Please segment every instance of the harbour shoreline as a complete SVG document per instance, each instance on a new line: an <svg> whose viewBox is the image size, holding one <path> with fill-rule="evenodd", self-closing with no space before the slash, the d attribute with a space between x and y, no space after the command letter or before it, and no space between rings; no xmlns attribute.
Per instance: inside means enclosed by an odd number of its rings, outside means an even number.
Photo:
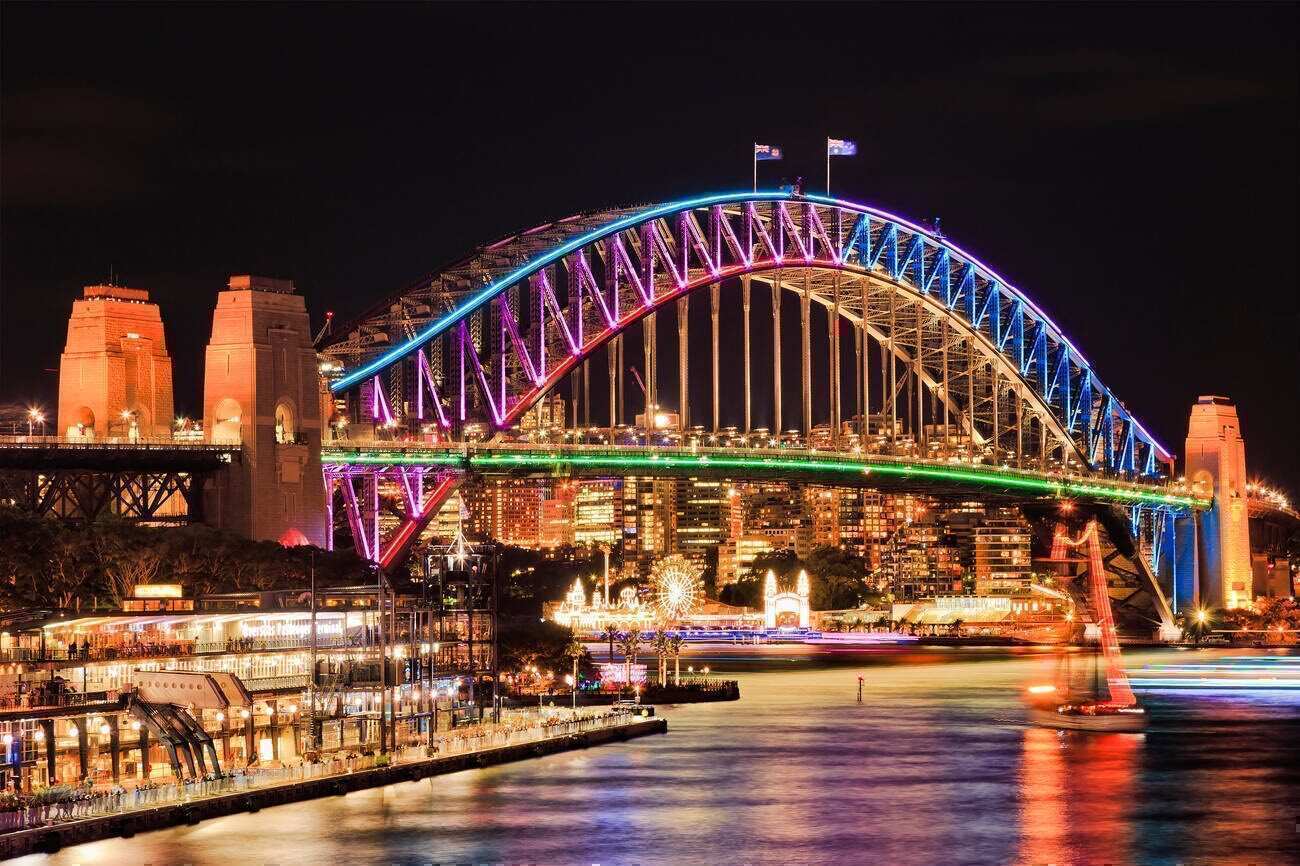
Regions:
<svg viewBox="0 0 1300 866"><path fill-rule="evenodd" d="M114 815L92 817L49 826L20 830L0 836L0 861L36 853L52 853L64 847L119 836L123 837L179 825L195 825L202 820L322 797L345 795L350 792L516 761L667 732L667 719L651 717L620 725L454 755L436 757L320 777Z"/></svg>

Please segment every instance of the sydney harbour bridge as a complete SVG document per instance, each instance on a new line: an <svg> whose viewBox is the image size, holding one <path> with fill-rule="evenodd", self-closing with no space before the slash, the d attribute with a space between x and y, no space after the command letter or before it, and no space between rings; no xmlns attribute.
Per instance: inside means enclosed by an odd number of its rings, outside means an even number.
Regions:
<svg viewBox="0 0 1300 866"><path fill-rule="evenodd" d="M337 416L350 435L326 444L322 459L331 511L341 511L360 552L385 565L402 557L449 493L469 474L675 474L806 479L834 485L976 493L1039 508L1065 502L1101 517L1111 539L1112 578L1120 597L1164 625L1198 593L1195 514L1212 508L1212 483L1195 487L1174 479L1175 456L1151 435L1062 329L1023 291L935 230L862 204L788 191L705 196L664 204L583 214L503 238L381 302L322 346ZM515 442L520 419L554 391L567 396L571 431L554 441ZM723 353L720 324L726 304L740 308L740 351ZM690 341L691 305L708 305L710 339ZM660 320L676 325L675 353L663 353ZM692 377L705 378L709 400L692 404ZM771 323L756 329L753 314L759 292ZM739 426L723 428L723 408L741 409ZM676 394L660 395L659 385L676 368ZM785 402L790 377L799 383L797 404ZM755 393L760 366L768 395ZM781 317L797 317L796 333Z"/></svg>
<svg viewBox="0 0 1300 866"><path fill-rule="evenodd" d="M208 353L203 430L206 468L189 467L200 445L153 444L147 469L133 469L133 447L100 442L7 449L1 483L36 510L88 510L75 493L103 459L125 463L95 489L129 491L135 517L153 519L165 495L152 478L174 476L193 514L204 502L195 472L241 475L207 510L238 513L253 537L280 537L280 529L258 529L259 516L277 509L326 545L351 543L363 557L390 568L407 556L444 503L467 478L487 476L678 476L776 480L996 500L1018 505L1046 539L1062 521L1098 520L1107 538L1106 566L1115 605L1169 632L1176 612L1194 605L1237 606L1251 601L1244 459L1235 409L1222 398L1204 398L1193 410L1182 478L1173 452L1157 441L1063 329L1025 292L934 229L856 202L785 191L754 191L587 213L531 228L487 244L310 340L304 304L283 281L232 278L231 289L256 298L219 303ZM271 378L249 374L296 340L305 369L319 373L320 419L315 396L275 397L286 361ZM285 484L323 476L324 491L281 498ZM68 411L94 425L94 412L73 394ZM225 337L252 322L272 336ZM72 461L82 474L61 479L57 467ZM542 425L527 416L561 405Z"/></svg>

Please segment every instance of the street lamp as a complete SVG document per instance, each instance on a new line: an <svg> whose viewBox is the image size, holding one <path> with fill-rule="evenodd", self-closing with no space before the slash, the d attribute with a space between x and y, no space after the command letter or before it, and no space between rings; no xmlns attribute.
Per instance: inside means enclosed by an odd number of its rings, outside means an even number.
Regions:
<svg viewBox="0 0 1300 866"><path fill-rule="evenodd" d="M121 419L127 428L127 437L129 441L135 441L138 437L139 433L138 424L135 414L129 409L123 409L120 414Z"/></svg>
<svg viewBox="0 0 1300 866"><path fill-rule="evenodd" d="M572 697L572 707L576 714L576 686L577 684L575 678L570 674L565 674L565 683L570 686Z"/></svg>
<svg viewBox="0 0 1300 866"><path fill-rule="evenodd" d="M33 407L28 410L28 417L29 437L33 435L33 426L38 424L41 428L41 434L44 435L44 425L45 417L43 411L36 407Z"/></svg>

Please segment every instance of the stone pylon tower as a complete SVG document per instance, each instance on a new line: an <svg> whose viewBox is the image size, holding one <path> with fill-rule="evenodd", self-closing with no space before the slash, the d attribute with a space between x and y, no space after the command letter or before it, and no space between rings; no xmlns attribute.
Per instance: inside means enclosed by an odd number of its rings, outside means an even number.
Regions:
<svg viewBox="0 0 1300 866"><path fill-rule="evenodd" d="M170 435L173 418L172 363L167 351L159 306L149 301L148 291L108 285L85 286L83 299L74 301L65 349L60 360L59 393L57 428L58 435L97 439L116 438L127 439Z"/></svg>
<svg viewBox="0 0 1300 866"><path fill-rule="evenodd" d="M1236 409L1228 398L1203 395L1192 408L1186 445L1186 476L1190 482L1205 484L1214 496L1214 507L1201 515L1199 536L1200 598L1202 606L1232 608L1253 604L1251 557L1246 489L1247 484L1244 442Z"/></svg>
<svg viewBox="0 0 1300 866"><path fill-rule="evenodd" d="M220 526L256 539L324 546L326 527L323 483L320 463L321 427L317 364L305 304L291 281L249 276L232 276L227 290L219 293L206 358L204 392L204 427L212 442L242 445L242 463L229 471L209 489L208 513Z"/></svg>

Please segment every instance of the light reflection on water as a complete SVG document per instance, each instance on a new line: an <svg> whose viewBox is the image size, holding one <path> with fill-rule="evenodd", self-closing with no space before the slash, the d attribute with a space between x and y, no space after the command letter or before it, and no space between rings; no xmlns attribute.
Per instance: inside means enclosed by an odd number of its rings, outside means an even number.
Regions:
<svg viewBox="0 0 1300 866"><path fill-rule="evenodd" d="M1019 698L1023 685L1052 678L1057 656L1043 651L908 648L868 653L753 647L697 652L689 661L741 679L741 702L668 708L669 735L234 816L123 840L108 840L18 862L70 864L346 863L641 864L1102 864L1272 864L1298 862L1300 694L1167 692L1142 695L1152 722L1142 735L1061 733L1026 726ZM1131 665L1221 657L1222 651L1130 653ZM867 678L864 702L856 703L857 675Z"/></svg>

